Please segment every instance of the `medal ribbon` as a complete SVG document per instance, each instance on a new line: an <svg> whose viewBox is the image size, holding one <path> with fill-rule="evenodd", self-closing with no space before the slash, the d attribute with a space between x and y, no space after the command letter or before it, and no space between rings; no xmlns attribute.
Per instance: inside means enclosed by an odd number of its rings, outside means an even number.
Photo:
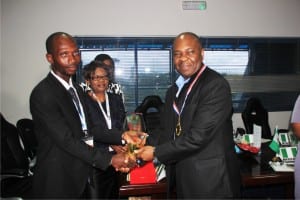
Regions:
<svg viewBox="0 0 300 200"><path fill-rule="evenodd" d="M187 98L189 95L194 85L199 78L203 71L205 70L206 66L207 65L203 65L203 66L191 84L188 89L182 106L180 112L175 102L175 99L173 102L173 108L176 113L177 113L178 117L178 122L176 126L176 135L179 136L181 132L180 117L181 114L185 106L185 105Z"/></svg>

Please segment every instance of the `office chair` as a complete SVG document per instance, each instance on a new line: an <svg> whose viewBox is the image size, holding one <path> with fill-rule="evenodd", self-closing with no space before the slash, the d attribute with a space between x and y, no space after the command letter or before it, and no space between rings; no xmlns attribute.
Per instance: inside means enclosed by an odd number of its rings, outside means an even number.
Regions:
<svg viewBox="0 0 300 200"><path fill-rule="evenodd" d="M268 119L268 112L263 106L261 102L258 98L252 97L248 99L248 100L245 108L241 115L242 115L242 119L245 126L246 132L246 133L251 134L253 133L253 123L262 127L262 138L269 139L273 138L272 137Z"/></svg>
<svg viewBox="0 0 300 200"><path fill-rule="evenodd" d="M24 198L29 197L31 188L32 175L29 171L29 162L20 142L16 126L12 124L5 119L1 113L1 198L16 197L16 198L20 197Z"/></svg>
<svg viewBox="0 0 300 200"><path fill-rule="evenodd" d="M135 110L135 112L142 113L145 121L146 127L147 132L151 131L160 126L160 114L162 111L164 103L162 102L161 98L157 95L149 95L151 96L146 96L142 102Z"/></svg>
<svg viewBox="0 0 300 200"><path fill-rule="evenodd" d="M32 119L24 118L17 120L16 126L18 130L20 136L23 143L25 152L30 162L30 169L33 170L31 169L35 166L36 158L37 140L34 131L34 124Z"/></svg>

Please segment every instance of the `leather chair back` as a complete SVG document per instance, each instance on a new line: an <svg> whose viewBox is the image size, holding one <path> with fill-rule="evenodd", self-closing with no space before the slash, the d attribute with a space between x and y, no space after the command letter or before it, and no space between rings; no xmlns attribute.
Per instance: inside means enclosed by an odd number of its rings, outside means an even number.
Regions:
<svg viewBox="0 0 300 200"><path fill-rule="evenodd" d="M252 97L248 99L246 106L243 112L242 113L242 119L244 123L246 131L246 133L250 134L253 133L253 123L262 127L262 137L267 139L271 139L272 137L268 119L268 112L263 106L261 102L258 98Z"/></svg>
<svg viewBox="0 0 300 200"><path fill-rule="evenodd" d="M7 121L1 114L1 174L4 174L9 171L15 169L25 169L26 173L27 173L29 166L29 162L26 155L24 150L22 148L19 137L17 128L12 124Z"/></svg>
<svg viewBox="0 0 300 200"><path fill-rule="evenodd" d="M151 95L146 97L145 97L141 104L135 109L135 112L142 113L145 121L146 127L147 130L150 131L160 126L160 114L162 111L164 103L158 95Z"/></svg>
<svg viewBox="0 0 300 200"><path fill-rule="evenodd" d="M29 160L21 144L20 140L16 126L7 121L1 113L1 198L16 199L28 199L32 197L31 191L32 185L32 175L29 169Z"/></svg>
<svg viewBox="0 0 300 200"><path fill-rule="evenodd" d="M32 119L24 118L17 120L16 126L19 132L21 138L23 142L25 151L28 157L32 160L36 155L37 144L37 140L34 131L34 124Z"/></svg>

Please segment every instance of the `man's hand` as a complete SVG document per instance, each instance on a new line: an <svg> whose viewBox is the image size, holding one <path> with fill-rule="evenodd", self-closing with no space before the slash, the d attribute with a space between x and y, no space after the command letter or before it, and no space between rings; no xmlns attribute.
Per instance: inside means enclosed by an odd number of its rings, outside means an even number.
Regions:
<svg viewBox="0 0 300 200"><path fill-rule="evenodd" d="M134 151L138 158L140 158L145 161L150 161L154 159L154 151L155 147L151 146L145 146L143 147L138 150L136 150Z"/></svg>
<svg viewBox="0 0 300 200"><path fill-rule="evenodd" d="M123 153L127 151L127 147L126 146L116 145L110 145L111 148L117 153Z"/></svg>
<svg viewBox="0 0 300 200"><path fill-rule="evenodd" d="M146 139L148 136L148 134L143 132L131 131L127 131L123 133L122 138L123 139L128 143L135 144L136 144L138 148L144 146L145 142L146 144Z"/></svg>
<svg viewBox="0 0 300 200"><path fill-rule="evenodd" d="M128 155L125 153L120 153L113 155L111 162L111 164L115 169L117 171L125 172L125 173L129 172L131 168L133 168L136 164L136 162L130 159Z"/></svg>

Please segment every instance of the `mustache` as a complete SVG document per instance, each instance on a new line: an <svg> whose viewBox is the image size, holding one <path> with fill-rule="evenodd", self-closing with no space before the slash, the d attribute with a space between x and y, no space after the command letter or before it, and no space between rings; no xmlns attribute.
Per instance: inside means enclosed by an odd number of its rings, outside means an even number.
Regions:
<svg viewBox="0 0 300 200"><path fill-rule="evenodd" d="M67 67L79 67L80 65L80 63L73 63L66 66Z"/></svg>

